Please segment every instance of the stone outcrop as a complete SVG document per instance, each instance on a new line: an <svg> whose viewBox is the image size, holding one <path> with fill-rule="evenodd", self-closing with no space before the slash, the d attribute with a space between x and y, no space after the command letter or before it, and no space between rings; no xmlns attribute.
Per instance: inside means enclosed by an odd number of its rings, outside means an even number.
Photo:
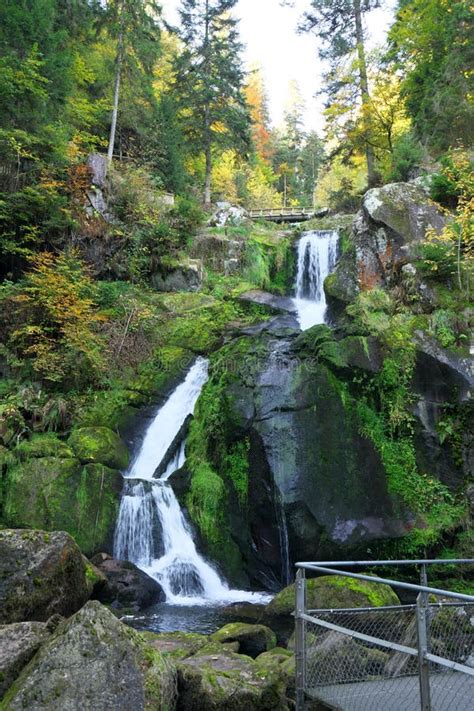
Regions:
<svg viewBox="0 0 474 711"><path fill-rule="evenodd" d="M359 291L379 286L389 285L394 275L416 255L417 247L424 239L428 230L433 230L435 234L441 232L445 224L445 220L439 209L428 197L425 191L416 185L405 183L394 183L367 191L363 199L362 206L353 223L352 232L353 247L343 254L336 271L326 279L325 288L330 300L343 303L350 303Z"/></svg>
<svg viewBox="0 0 474 711"><path fill-rule="evenodd" d="M163 711L173 711L176 701L176 673L173 665L156 650L148 646L140 634L127 627L97 601L88 603L77 613L59 626L53 634L43 645L7 693L2 706L5 711L25 709L32 711L96 711L100 709L109 709L143 711L151 708Z"/></svg>
<svg viewBox="0 0 474 711"><path fill-rule="evenodd" d="M9 623L32 620L45 621L54 614L70 615L80 608L88 598L89 591L86 579L86 568L79 548L68 533L5 529L0 531L0 623Z"/></svg>
<svg viewBox="0 0 474 711"><path fill-rule="evenodd" d="M216 205L216 210L208 222L210 227L239 226L247 217L247 211L243 208L239 206L235 206L228 202L218 202Z"/></svg>
<svg viewBox="0 0 474 711"><path fill-rule="evenodd" d="M163 292L174 292L179 291L196 292L200 290L203 282L204 274L203 265L201 259L188 259L172 268L156 272L151 275L151 285L157 290Z"/></svg>

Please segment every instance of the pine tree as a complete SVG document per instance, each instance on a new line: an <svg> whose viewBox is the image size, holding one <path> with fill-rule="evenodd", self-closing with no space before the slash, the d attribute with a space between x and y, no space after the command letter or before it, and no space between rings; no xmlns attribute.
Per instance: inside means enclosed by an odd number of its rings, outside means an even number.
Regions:
<svg viewBox="0 0 474 711"><path fill-rule="evenodd" d="M358 71L357 88L363 107L367 106L370 100L366 54L364 41L363 18L364 14L380 6L380 0L311 0L311 8L305 15L301 30L306 31L314 31L323 42L319 52L321 59L329 60L332 74L337 76L337 69L341 61L354 54L357 56L357 65ZM376 180L374 153L370 141L370 115L366 111L367 119L365 130L366 137L365 148L369 185L373 185ZM336 95L339 87L337 81L333 82L329 81L327 90L330 98Z"/></svg>
<svg viewBox="0 0 474 711"><path fill-rule="evenodd" d="M110 165L112 163L118 117L121 85L123 70L127 63L137 63L150 75L159 50L159 28L158 21L160 14L160 6L153 0L110 0L107 7L107 23L109 34L117 39L114 80L113 103L107 158Z"/></svg>
<svg viewBox="0 0 474 711"><path fill-rule="evenodd" d="M230 14L238 0L182 0L179 12L181 20L180 36L185 50L176 60L176 93L179 98L183 130L189 142L190 151L205 154L205 168L204 203L209 206L211 200L211 184L213 149L232 148L243 154L247 151L250 143L249 127L250 119L243 93L244 73L240 57L242 47L239 38L236 19Z"/></svg>

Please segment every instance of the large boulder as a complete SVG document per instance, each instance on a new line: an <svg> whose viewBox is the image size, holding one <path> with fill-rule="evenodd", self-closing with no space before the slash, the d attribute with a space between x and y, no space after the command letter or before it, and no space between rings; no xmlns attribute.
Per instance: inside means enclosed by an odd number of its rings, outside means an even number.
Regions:
<svg viewBox="0 0 474 711"><path fill-rule="evenodd" d="M260 624L250 624L239 622L235 622L226 625L211 635L211 640L223 644L231 642L238 642L239 646L239 652L254 658L276 646L276 637L274 632L267 626Z"/></svg>
<svg viewBox="0 0 474 711"><path fill-rule="evenodd" d="M336 575L328 575L306 581L307 598L306 602L308 609L329 609L367 607L377 607L400 604L398 597L391 588L387 585L352 579L344 576ZM278 593L268 605L266 611L267 616L289 616L295 611L295 584L291 584Z"/></svg>
<svg viewBox="0 0 474 711"><path fill-rule="evenodd" d="M117 434L112 430L106 427L83 427L73 431L69 438L68 443L74 451L76 456L83 463L98 463L103 464L113 469L123 470L127 468L129 461L129 454L126 446Z"/></svg>
<svg viewBox="0 0 474 711"><path fill-rule="evenodd" d="M125 607L140 610L167 599L160 584L141 570L131 562L116 560L106 554L98 554L93 559L93 563L106 579L106 583L99 586L94 595L100 602L111 604L115 607Z"/></svg>
<svg viewBox="0 0 474 711"><path fill-rule="evenodd" d="M285 711L289 708L286 696L286 684L278 669L272 665L262 673L262 667L247 656L225 651L218 653L214 650L207 651L204 647L194 655L178 663L178 711L229 711Z"/></svg>
<svg viewBox="0 0 474 711"><path fill-rule="evenodd" d="M72 538L65 532L48 532L32 530L19 530L5 529L0 531L0 623L11 623L29 620L46 621L52 614L70 615L80 608L88 598L89 591L86 579L86 569L80 550Z"/></svg>
<svg viewBox="0 0 474 711"><path fill-rule="evenodd" d="M120 473L100 463L81 464L79 459L45 456L35 459L28 459L8 469L4 513L7 524L49 530L65 530L73 536L83 552L90 555L100 548L110 546L118 510L122 480Z"/></svg>
<svg viewBox="0 0 474 711"><path fill-rule="evenodd" d="M232 269L235 271L241 268L244 250L244 241L241 239L231 239L225 235L217 234L210 232L202 232L194 238L191 250L191 256L201 260L205 267L221 273L227 273Z"/></svg>
<svg viewBox="0 0 474 711"><path fill-rule="evenodd" d="M18 676L23 668L27 664L50 634L46 622L21 622L7 625L0 625L0 700Z"/></svg>
<svg viewBox="0 0 474 711"><path fill-rule="evenodd" d="M151 283L154 288L161 292L175 292L180 291L193 292L200 291L204 276L203 265L201 259L187 259L174 267L152 274L151 279Z"/></svg>
<svg viewBox="0 0 474 711"><path fill-rule="evenodd" d="M175 671L171 663L165 660L158 651L148 646L140 634L124 625L109 611L98 602L94 601L88 603L76 614L58 627L52 636L42 647L7 693L2 706L6 711L24 710L35 711L94 711L109 709L120 711L141 711L145 709L170 710L175 709Z"/></svg>
<svg viewBox="0 0 474 711"><path fill-rule="evenodd" d="M334 273L326 280L325 289L330 299L345 303L352 301L359 291L379 286L390 285L393 275L417 255L417 247L424 239L429 228L439 235L445 224L445 219L440 210L427 196L424 190L414 184L404 183L394 183L367 191L363 199L362 206L354 221L352 231L352 247L342 257Z"/></svg>

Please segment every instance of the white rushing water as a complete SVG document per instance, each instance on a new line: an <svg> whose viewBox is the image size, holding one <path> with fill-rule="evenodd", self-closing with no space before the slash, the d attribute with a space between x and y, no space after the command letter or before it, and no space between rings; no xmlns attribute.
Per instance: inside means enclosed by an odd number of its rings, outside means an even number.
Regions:
<svg viewBox="0 0 474 711"><path fill-rule="evenodd" d="M124 490L115 532L114 555L117 559L128 560L132 562L162 585L168 604L189 605L243 601L259 602L266 600L268 596L245 591L231 590L214 569L197 551L190 526L187 522L168 479L185 461L184 442L179 443L176 451L160 479L153 479L153 475L172 445L188 415L192 414L197 400L208 376L208 362L200 357L190 370L184 381L179 385L160 409L149 427L137 456L129 470L125 475Z"/></svg>
<svg viewBox="0 0 474 711"><path fill-rule="evenodd" d="M338 231L311 231L303 234L298 243L298 260L294 302L297 308L300 327L305 330L317 324L324 323L327 307L324 289L324 280L333 270L336 263L338 247Z"/></svg>

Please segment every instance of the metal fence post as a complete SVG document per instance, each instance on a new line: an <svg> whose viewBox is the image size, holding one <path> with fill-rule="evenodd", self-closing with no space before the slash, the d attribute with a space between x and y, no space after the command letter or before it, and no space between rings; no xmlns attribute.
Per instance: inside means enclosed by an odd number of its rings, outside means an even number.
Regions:
<svg viewBox="0 0 474 711"><path fill-rule="evenodd" d="M417 598L416 614L417 628L418 667L419 675L421 711L431 711L430 689L429 662L426 657L428 650L427 618L428 614L428 609L426 600L424 594L420 593Z"/></svg>
<svg viewBox="0 0 474 711"><path fill-rule="evenodd" d="M304 711L305 701L305 684L306 662L305 635L305 620L301 617L306 611L306 588L305 571L301 567L297 572L295 585L296 593L295 628L295 643L296 697L296 711Z"/></svg>

